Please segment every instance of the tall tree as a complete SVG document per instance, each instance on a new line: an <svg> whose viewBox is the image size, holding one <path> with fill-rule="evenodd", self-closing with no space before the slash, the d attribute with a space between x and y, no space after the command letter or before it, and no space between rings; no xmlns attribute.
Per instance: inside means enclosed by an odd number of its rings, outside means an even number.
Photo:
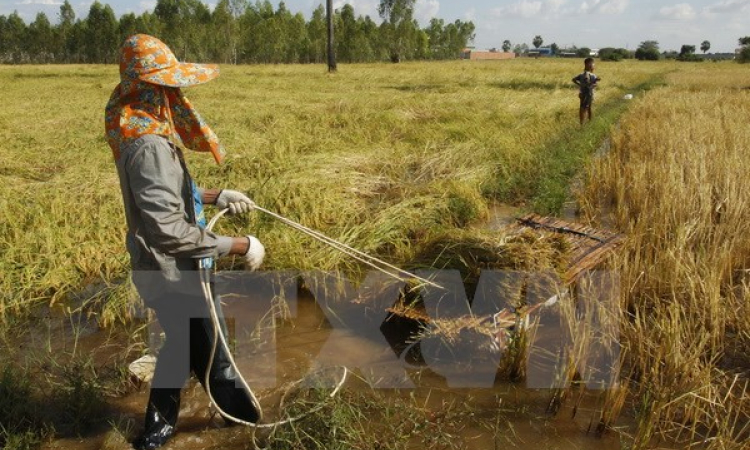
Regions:
<svg viewBox="0 0 750 450"><path fill-rule="evenodd" d="M696 46L694 45L682 45L681 47L680 54L681 56L690 55L694 54L696 50Z"/></svg>
<svg viewBox="0 0 750 450"><path fill-rule="evenodd" d="M704 54L710 49L711 45L709 41L707 40L705 40L701 43L700 48L701 50Z"/></svg>
<svg viewBox="0 0 750 450"><path fill-rule="evenodd" d="M8 20L6 16L0 14L0 63L6 62L6 55L8 42L7 41L8 39L7 34Z"/></svg>
<svg viewBox="0 0 750 450"><path fill-rule="evenodd" d="M286 63L293 62L294 44L294 40L295 36L289 31L292 26L293 17L291 13L287 8L285 2L281 1L275 14L271 22L273 28L276 35L276 41L272 55L272 63Z"/></svg>
<svg viewBox="0 0 750 450"><path fill-rule="evenodd" d="M327 41L326 9L320 4L313 12L310 20L307 25L307 32L309 40L307 60L312 63L323 63L326 57Z"/></svg>
<svg viewBox="0 0 750 450"><path fill-rule="evenodd" d="M200 60L206 57L205 42L210 41L207 36L211 20L211 13L207 6L199 0L158 0L153 13L162 24L161 37L170 47L180 60Z"/></svg>
<svg viewBox="0 0 750 450"><path fill-rule="evenodd" d="M307 33L306 23L304 15L301 13L292 14L286 21L286 26L285 31L290 37L286 53L286 63L298 63L302 62L305 54L305 50L309 40Z"/></svg>
<svg viewBox="0 0 750 450"><path fill-rule="evenodd" d="M243 15L246 10L248 6L248 0L229 0L229 7L232 14L235 19L239 19Z"/></svg>
<svg viewBox="0 0 750 450"><path fill-rule="evenodd" d="M471 22L464 22L457 19L455 22L447 25L444 30L444 40L442 56L443 59L451 59L458 58L460 54L469 42L473 41L474 37L475 25Z"/></svg>
<svg viewBox="0 0 750 450"><path fill-rule="evenodd" d="M658 41L652 40L642 41L635 53L635 58L641 60L658 60L662 57L659 51L659 45Z"/></svg>
<svg viewBox="0 0 750 450"><path fill-rule="evenodd" d="M136 28L138 33L142 33L149 34L155 36L162 34L163 25L155 15L154 13L144 12L143 14L137 17L137 24Z"/></svg>
<svg viewBox="0 0 750 450"><path fill-rule="evenodd" d="M336 41L337 55L340 60L347 62L352 62L356 50L355 43L358 32L358 26L355 14L354 9L351 5L347 3L342 6L339 13L339 20L335 23L340 27L336 36Z"/></svg>
<svg viewBox="0 0 750 450"><path fill-rule="evenodd" d="M536 35L533 40L532 43L534 46L537 49L542 46L543 42L543 39L541 35Z"/></svg>
<svg viewBox="0 0 750 450"><path fill-rule="evenodd" d="M208 35L211 37L211 49L210 54L212 59L220 61L224 63L237 63L237 58L238 32L236 19L232 7L230 0L220 0L214 9L211 20L211 27L213 32Z"/></svg>
<svg viewBox="0 0 750 450"><path fill-rule="evenodd" d="M699 61L702 59L695 55L696 47L695 45L682 45L680 52L677 57L678 60L685 61Z"/></svg>
<svg viewBox="0 0 750 450"><path fill-rule="evenodd" d="M87 22L84 20L77 20L74 24L70 31L69 37L66 44L69 62L79 63L83 63L87 62L87 53L88 49L87 42Z"/></svg>
<svg viewBox="0 0 750 450"><path fill-rule="evenodd" d="M72 6L68 0L65 0L61 6L58 15L57 38L57 57L58 61L67 63L71 61L72 56L76 51L76 46L74 41L73 28L75 24L75 13Z"/></svg>
<svg viewBox="0 0 750 450"><path fill-rule="evenodd" d="M358 19L363 45L359 50L365 55L367 55L366 59L362 59L361 61L366 61L381 60L385 59L387 53L379 34L380 29L377 23L370 18L370 16L366 16L363 18Z"/></svg>
<svg viewBox="0 0 750 450"><path fill-rule="evenodd" d="M211 11L202 0L157 0L153 12L147 11L139 15L127 12L118 21L111 7L102 0L93 1L85 19L77 20L70 0L61 0L57 24L53 26L44 14L39 14L28 27L17 13L0 17L0 63L48 62L107 63L115 62L120 44L127 36L137 33L156 35L170 46L179 59L218 62L268 63L321 62L326 61L326 5L319 5L308 22L301 13L292 14L282 0L276 10L270 0L219 0ZM413 59L453 59L474 37L474 23L459 21L448 23L441 19L434 19L422 30L414 17L415 0L379 0L382 24L378 25L369 17L357 16L352 4L344 4L338 12L331 9L335 26L334 55L348 62Z"/></svg>
<svg viewBox="0 0 750 450"><path fill-rule="evenodd" d="M502 46L503 51L507 53L508 52L511 50L512 46L511 41L509 40L504 40Z"/></svg>
<svg viewBox="0 0 750 450"><path fill-rule="evenodd" d="M232 24L232 30L230 44L232 51L232 62L236 65L238 62L240 57L239 53L240 49L241 36L239 24L240 19L248 7L248 0L229 0L228 9L233 19Z"/></svg>
<svg viewBox="0 0 750 450"><path fill-rule="evenodd" d="M389 44L391 62L398 63L404 56L413 40L416 27L413 17L416 0L380 0L378 11L379 15L384 21L383 31L386 33L383 37Z"/></svg>
<svg viewBox="0 0 750 450"><path fill-rule="evenodd" d="M357 33L353 44L354 50L352 54L352 62L364 62L376 60L376 52L374 46L373 32L377 31L377 25L368 17L359 16L357 20Z"/></svg>
<svg viewBox="0 0 750 450"><path fill-rule="evenodd" d="M39 63L51 63L54 59L54 53L56 49L54 48L53 29L45 13L39 12L34 21L28 26L28 38L27 47L32 61Z"/></svg>
<svg viewBox="0 0 750 450"><path fill-rule="evenodd" d="M739 63L750 63L750 36L746 36L738 39L739 45L742 46L736 58Z"/></svg>
<svg viewBox="0 0 750 450"><path fill-rule="evenodd" d="M183 28L184 17L184 13L180 11L180 4L181 0L158 0L154 10L154 14L159 21L163 24L164 28L161 39L173 47L172 50L177 50L182 46L181 37L178 32Z"/></svg>
<svg viewBox="0 0 750 450"><path fill-rule="evenodd" d="M138 17L133 13L125 13L120 19L118 28L119 42L122 42L128 37L139 32L138 28L139 24L138 21Z"/></svg>
<svg viewBox="0 0 750 450"><path fill-rule="evenodd" d="M4 29L0 38L0 48L4 47L3 52L2 59L7 62L16 63L22 63L27 58L28 54L26 48L27 26L16 10L9 15L5 21Z"/></svg>
<svg viewBox="0 0 750 450"><path fill-rule="evenodd" d="M275 13L272 4L267 0L262 0L253 4L249 4L240 20L241 38L240 48L244 56L244 62L255 63L259 63L270 62L270 55L273 51L273 21Z"/></svg>
<svg viewBox="0 0 750 450"><path fill-rule="evenodd" d="M442 52L444 40L443 36L444 26L444 19L432 18L429 25L425 31L426 31L429 40L430 58L439 59L442 57Z"/></svg>
<svg viewBox="0 0 750 450"><path fill-rule="evenodd" d="M75 13L69 1L65 0L61 6L58 14L59 24L61 26L67 26L69 27L73 25L75 21Z"/></svg>
<svg viewBox="0 0 750 450"><path fill-rule="evenodd" d="M426 59L430 55L429 38L425 30L420 30L415 20L415 30L412 41L412 52L410 58L418 60L422 60Z"/></svg>
<svg viewBox="0 0 750 450"><path fill-rule="evenodd" d="M104 6L97 0L91 5L86 21L85 32L85 52L87 61L91 63L114 63L119 45L119 26L112 9L108 4Z"/></svg>
<svg viewBox="0 0 750 450"><path fill-rule="evenodd" d="M513 51L516 55L520 55L528 53L528 49L529 49L528 45L525 43L521 43L523 44L516 44L513 49Z"/></svg>

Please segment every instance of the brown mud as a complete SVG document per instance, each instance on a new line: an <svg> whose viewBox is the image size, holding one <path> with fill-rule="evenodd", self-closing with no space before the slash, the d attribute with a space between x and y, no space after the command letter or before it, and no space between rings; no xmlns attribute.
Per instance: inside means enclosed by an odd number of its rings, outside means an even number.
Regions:
<svg viewBox="0 0 750 450"><path fill-rule="evenodd" d="M615 431L598 437L594 432L598 415L598 398L602 392L586 392L574 410L573 402L566 403L555 416L546 412L552 395L551 389L527 389L524 382L494 381L491 386L478 388L452 388L440 372L417 362L410 362L405 372L413 387L406 389L383 388L378 391L387 397L400 398L430 412L438 421L448 405L454 405L473 417L455 430L456 448L481 450L501 447L592 450L621 449L621 436ZM227 296L225 311L230 325L230 333L235 335L235 351L240 369L251 385L261 393L299 378L315 368L326 364L326 355L336 354L336 361L356 361L359 368L391 363L398 349L362 336L358 333L332 325L320 302L303 293L287 310L242 293ZM128 337L101 331L90 321L71 321L69 317L56 317L39 322L52 324L28 334L22 345L27 355L46 351L90 354L95 365L108 365L115 356L129 351ZM210 410L208 398L196 382L192 380L184 390L177 435L166 449L251 448L247 435L239 427L225 428L222 420ZM44 449L82 450L107 448L122 449L130 448L119 432L113 431L114 425L131 437L141 429L142 416L147 398L148 386L143 384L124 396L107 398L106 422L78 438L57 439L44 445ZM358 378L353 378L344 389L370 389ZM270 415L266 420L278 418L278 412L262 399L263 406ZM545 333L542 328L539 339L555 339L554 333ZM393 342L403 339L404 329L399 336L384 336ZM628 428L632 423L625 417L618 426ZM244 330L252 319L258 326ZM385 333L391 333L395 327L383 327ZM229 278L230 289L239 286ZM275 353L273 358L263 357L269 351Z"/></svg>
<svg viewBox="0 0 750 450"><path fill-rule="evenodd" d="M453 388L446 375L450 371L436 369L418 358L410 358L406 351L418 330L397 322L388 323L385 311L376 311L383 319L379 336L366 335L330 322L338 317L327 310L326 302L317 301L308 290L288 303L273 295L255 295L229 275L225 291L225 311L234 341L234 350L239 368L253 389L262 395L301 377L319 367L348 361L359 367L344 389L359 390L376 389L388 398L401 399L426 411L438 421L448 405L456 406L473 418L454 428L455 447L480 450L505 447L571 450L620 449L634 425L633 418L624 413L612 430L600 435L594 431L599 420L602 391L577 389L576 399L564 402L555 415L548 412L554 393L551 389L530 389L524 382L494 379L488 386ZM149 330L112 332L99 329L95 321L58 306L41 309L25 330L12 339L15 349L7 354L29 358L57 357L61 364L81 356L87 356L95 367L123 365L147 351L138 343L146 334L154 351L159 346L158 327L148 326ZM125 394L107 396L104 421L80 437L56 439L43 445L43 449L82 450L130 448L127 441L142 429L142 418L148 394L148 384L134 382ZM238 427L226 428L215 412L210 409L208 397L194 378L184 389L177 434L165 449L252 448L247 434ZM490 205L488 220L478 226L488 230L499 230L511 224L522 213L520 208L494 202ZM392 364L399 360L407 388L395 388L391 385L380 386L364 372ZM557 330L543 325L537 329L537 344L558 339ZM260 397L268 421L280 418L279 412L270 397ZM576 204L568 202L563 213L564 220L575 220ZM606 142L601 152L606 154Z"/></svg>

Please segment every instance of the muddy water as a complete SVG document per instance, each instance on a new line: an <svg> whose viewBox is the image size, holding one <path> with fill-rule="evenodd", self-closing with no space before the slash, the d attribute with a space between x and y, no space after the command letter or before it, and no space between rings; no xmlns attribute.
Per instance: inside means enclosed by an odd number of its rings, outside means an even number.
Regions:
<svg viewBox="0 0 750 450"><path fill-rule="evenodd" d="M369 389L362 379L386 395L406 399L439 415L450 404L459 405L480 420L467 421L454 436L465 444L464 448L480 450L504 447L593 450L621 448L619 434L612 432L599 439L586 430L595 427L599 392L591 391L580 403L573 419L573 401L566 403L556 416L545 413L552 393L545 389L528 389L523 382L513 383L491 379L466 383L470 387L455 387L454 368L403 358L404 340L408 330L401 326L390 326L382 306L352 302L339 303L317 299L307 290L292 290L287 279L284 302L278 302L279 284L241 275L226 275L220 283L238 365L252 387L263 395L320 367L347 365L359 375L347 384L347 389ZM236 428L221 428L222 422L208 410L208 400L198 384L191 382L184 392L177 435L167 449L245 448L248 444ZM47 340L28 337L24 344L30 348L44 349L51 345L54 351L70 351L73 345L79 352L91 352L99 364L128 347L127 336L113 336L97 330L95 324L82 319L77 325L64 317L47 320ZM147 386L143 385L124 397L108 399L108 422L130 429L130 435L139 430L147 397ZM44 449L124 449L129 447L109 425L105 425L81 438L56 440L45 445ZM267 421L279 417L269 396L260 400L267 411ZM541 329L542 339L555 339L554 333L546 333ZM625 417L619 425L628 428L628 421ZM156 338L152 344L156 347L160 344Z"/></svg>
<svg viewBox="0 0 750 450"><path fill-rule="evenodd" d="M493 202L489 204L489 215L487 221L479 225L481 228L489 230L501 230L514 222L516 218L521 215L521 208L498 202Z"/></svg>
<svg viewBox="0 0 750 450"><path fill-rule="evenodd" d="M336 302L315 298L331 294L324 291L298 289L296 277L269 281L236 274L220 276L219 289L222 293L238 366L250 385L260 395L267 422L279 418L275 397L268 394L318 368L345 365L356 373L345 386L348 390L377 389L388 397L402 399L439 416L453 404L470 413L477 420L468 420L452 435L469 450L480 450L509 447L571 450L620 449L622 444L618 433L612 431L599 438L593 432L600 413L602 391L585 391L579 400L567 400L556 415L546 413L553 393L550 389L530 389L523 381L514 383L494 378L497 365L488 367L480 357L472 370L482 365L478 378L467 380L460 376L465 369L456 358L443 364L434 359L427 362L423 356L411 358L408 351L415 328L387 320L388 297L381 303L361 303L355 294L333 293ZM92 355L97 364L102 364L129 349L128 336L111 335L99 330L95 322L81 318L73 320L59 313L49 314L36 324L39 332L25 334L21 346L49 352L75 352ZM247 439L234 428L222 428L222 422L208 407L208 398L196 382L192 380L184 391L177 436L166 449L247 448ZM125 449L129 447L120 434L112 431L112 422L132 435L140 430L148 390L145 384L123 397L108 399L108 424L82 438L56 440L45 445L44 449ZM490 205L489 221L478 226L490 230L499 230L512 223L523 212L518 208L498 203ZM548 317L539 327L536 344L541 346L559 339L559 330L549 325L557 318ZM624 414L616 426L626 432L633 427L632 419ZM157 326L152 329L150 346L155 350L160 346ZM573 206L566 209L567 219L575 219Z"/></svg>
<svg viewBox="0 0 750 450"><path fill-rule="evenodd" d="M124 329L102 330L95 319L83 314L73 312L70 305L56 305L36 308L20 325L0 328L0 348L5 347L0 353L0 365L8 363L10 359L24 367L44 367L45 361L61 366L70 365L87 361L92 361L96 367L115 367L132 351L139 351L141 346L132 341L131 333Z"/></svg>

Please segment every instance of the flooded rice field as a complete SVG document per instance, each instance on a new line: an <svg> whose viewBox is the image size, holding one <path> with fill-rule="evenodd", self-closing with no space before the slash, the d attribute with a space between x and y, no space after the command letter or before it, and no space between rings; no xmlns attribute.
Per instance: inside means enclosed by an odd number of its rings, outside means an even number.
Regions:
<svg viewBox="0 0 750 450"><path fill-rule="evenodd" d="M364 432L380 433L381 426L399 431L402 445L393 448L453 448L476 449L512 448L583 449L619 449L632 424L625 412L614 426L614 430L601 434L596 431L602 412L603 390L576 388L565 402L554 403L560 390L528 387L524 379L511 380L498 372L498 364L504 356L463 347L447 347L418 341L419 326L391 315L385 309L397 300L397 285L371 293L365 285L354 291L336 282L330 275L303 277L276 274L272 277L255 274L221 274L216 287L221 294L239 369L260 397L267 423L285 417L278 406L278 392L297 380L320 369L345 366L351 371L338 402L356 402L366 397ZM155 352L160 344L160 329L144 320L141 328L116 333L98 329L96 322L58 306L40 311L32 321L33 325L11 340L17 346L10 354L29 359L56 356L56 364L66 365L86 356L91 365L75 366L78 370L123 371L129 362L146 353ZM130 375L124 374L126 388L107 394L98 424L80 432L80 436L52 440L44 444L43 449L127 449L129 440L141 429L149 384L136 382ZM227 427L209 406L208 397L193 379L184 390L177 435L167 449L253 448L251 434L239 427ZM535 345L552 348L559 339L555 311L541 315L535 333ZM373 397L384 406L393 423L366 423L366 412L373 410ZM271 448L292 448L274 444L273 437L265 437ZM146 337L150 351L137 343ZM556 405L556 414L551 414L551 405ZM381 421L384 414L372 412Z"/></svg>

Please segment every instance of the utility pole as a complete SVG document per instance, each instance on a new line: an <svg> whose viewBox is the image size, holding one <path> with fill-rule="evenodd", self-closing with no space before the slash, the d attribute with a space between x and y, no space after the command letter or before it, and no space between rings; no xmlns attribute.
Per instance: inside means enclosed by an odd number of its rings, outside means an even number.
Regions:
<svg viewBox="0 0 750 450"><path fill-rule="evenodd" d="M329 72L336 72L337 68L336 60L335 56L334 35L334 23L333 4L333 0L327 0L327 28L328 32L327 47L328 69Z"/></svg>

